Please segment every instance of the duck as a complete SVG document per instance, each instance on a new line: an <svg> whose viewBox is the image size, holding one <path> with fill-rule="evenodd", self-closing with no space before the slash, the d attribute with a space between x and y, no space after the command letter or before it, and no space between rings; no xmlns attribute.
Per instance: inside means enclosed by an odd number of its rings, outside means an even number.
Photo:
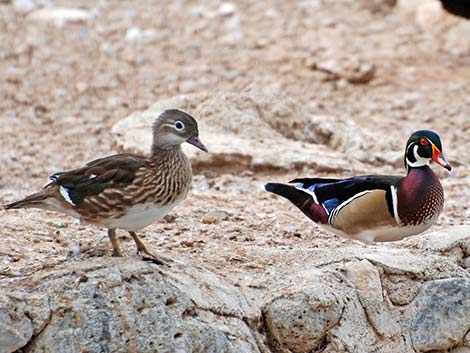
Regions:
<svg viewBox="0 0 470 353"><path fill-rule="evenodd" d="M420 130L412 133L406 144L404 155L404 162L406 170L406 176L386 175L362 175L344 179L324 178L296 178L287 184L279 183L267 183L264 190L286 198L314 222L333 233L346 238L359 240L367 243L395 241L424 232L435 223L444 206L444 193L440 181L429 165L431 161L451 172L451 166L444 157L440 137L436 132L428 130Z"/></svg>
<svg viewBox="0 0 470 353"><path fill-rule="evenodd" d="M178 109L167 109L157 116L152 126L153 141L148 156L129 153L121 153L94 160L76 169L56 173L50 176L50 181L43 189L22 199L2 206L7 210L29 208L35 208L63 213L78 219L83 223L106 228L113 248L113 256L123 256L115 233L117 229L126 230L133 239L137 248L137 254L146 254L159 263L166 263L163 259L150 252L136 232L161 219L184 200L190 191L192 182L192 171L190 162L180 147L186 142L205 152L209 151L199 138L198 124L194 117Z"/></svg>

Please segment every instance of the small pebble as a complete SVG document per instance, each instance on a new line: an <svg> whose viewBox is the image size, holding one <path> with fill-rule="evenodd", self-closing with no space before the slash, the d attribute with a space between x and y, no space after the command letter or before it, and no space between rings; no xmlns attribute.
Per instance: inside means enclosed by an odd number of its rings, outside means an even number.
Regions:
<svg viewBox="0 0 470 353"><path fill-rule="evenodd" d="M224 211L212 211L207 213L203 216L202 221L205 224L215 224L228 219L228 214Z"/></svg>

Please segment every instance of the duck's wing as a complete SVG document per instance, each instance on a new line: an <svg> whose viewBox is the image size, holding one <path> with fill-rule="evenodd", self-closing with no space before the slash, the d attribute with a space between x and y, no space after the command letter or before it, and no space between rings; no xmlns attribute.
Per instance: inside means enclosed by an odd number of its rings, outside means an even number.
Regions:
<svg viewBox="0 0 470 353"><path fill-rule="evenodd" d="M298 184L294 187L312 196L313 201L324 209L327 221L333 228L338 229L348 234L354 234L369 229L396 225L398 221L397 208L397 190L403 178L398 176L368 175L344 179L323 179L319 178L307 179L296 179L291 182Z"/></svg>
<svg viewBox="0 0 470 353"><path fill-rule="evenodd" d="M62 197L69 203L74 206L79 205L86 197L97 195L108 189L122 189L132 184L139 169L147 167L148 163L147 159L141 156L125 153L127 154L118 154L98 159L90 162L80 168L69 171L56 173L50 176L51 181L45 188L57 186Z"/></svg>

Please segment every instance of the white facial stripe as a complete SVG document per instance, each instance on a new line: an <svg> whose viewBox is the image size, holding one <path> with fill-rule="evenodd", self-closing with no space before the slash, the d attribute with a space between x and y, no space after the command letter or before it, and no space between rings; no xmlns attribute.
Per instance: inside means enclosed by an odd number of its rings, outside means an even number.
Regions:
<svg viewBox="0 0 470 353"><path fill-rule="evenodd" d="M419 167L427 165L429 165L429 159L420 157L417 151L419 147L417 144L414 144L413 147L413 154L416 160L415 162L410 162L407 157L406 161L408 166L413 167Z"/></svg>
<svg viewBox="0 0 470 353"><path fill-rule="evenodd" d="M396 187L392 185L390 189L391 189L392 203L394 218L398 225L399 223L400 225L400 219L398 213L398 206L397 193L397 189Z"/></svg>
<svg viewBox="0 0 470 353"><path fill-rule="evenodd" d="M413 152L414 156L417 161L421 158L417 151L418 151L419 147L420 146L416 145L413 148Z"/></svg>
<svg viewBox="0 0 470 353"><path fill-rule="evenodd" d="M413 146L415 146L415 144L411 144L407 147L406 152L406 156L408 153L409 149Z"/></svg>

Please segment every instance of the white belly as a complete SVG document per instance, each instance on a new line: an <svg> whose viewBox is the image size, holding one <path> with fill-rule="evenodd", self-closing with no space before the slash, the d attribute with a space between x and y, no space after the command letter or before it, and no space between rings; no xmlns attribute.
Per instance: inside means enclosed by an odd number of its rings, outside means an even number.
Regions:
<svg viewBox="0 0 470 353"><path fill-rule="evenodd" d="M343 232L328 225L320 224L325 228L331 232L345 238L363 241L363 242L367 243L376 242L384 242L397 241L413 235L421 233L428 229L434 222L434 220L422 225L416 226L405 226L385 227L376 229L368 230L363 231L356 234L352 234L350 235Z"/></svg>
<svg viewBox="0 0 470 353"><path fill-rule="evenodd" d="M111 219L101 222L102 225L110 229L115 228L131 231L137 231L161 219L183 200L179 200L171 205L163 206L158 206L152 203L138 204L133 206L128 209L126 214L120 218L116 219Z"/></svg>

